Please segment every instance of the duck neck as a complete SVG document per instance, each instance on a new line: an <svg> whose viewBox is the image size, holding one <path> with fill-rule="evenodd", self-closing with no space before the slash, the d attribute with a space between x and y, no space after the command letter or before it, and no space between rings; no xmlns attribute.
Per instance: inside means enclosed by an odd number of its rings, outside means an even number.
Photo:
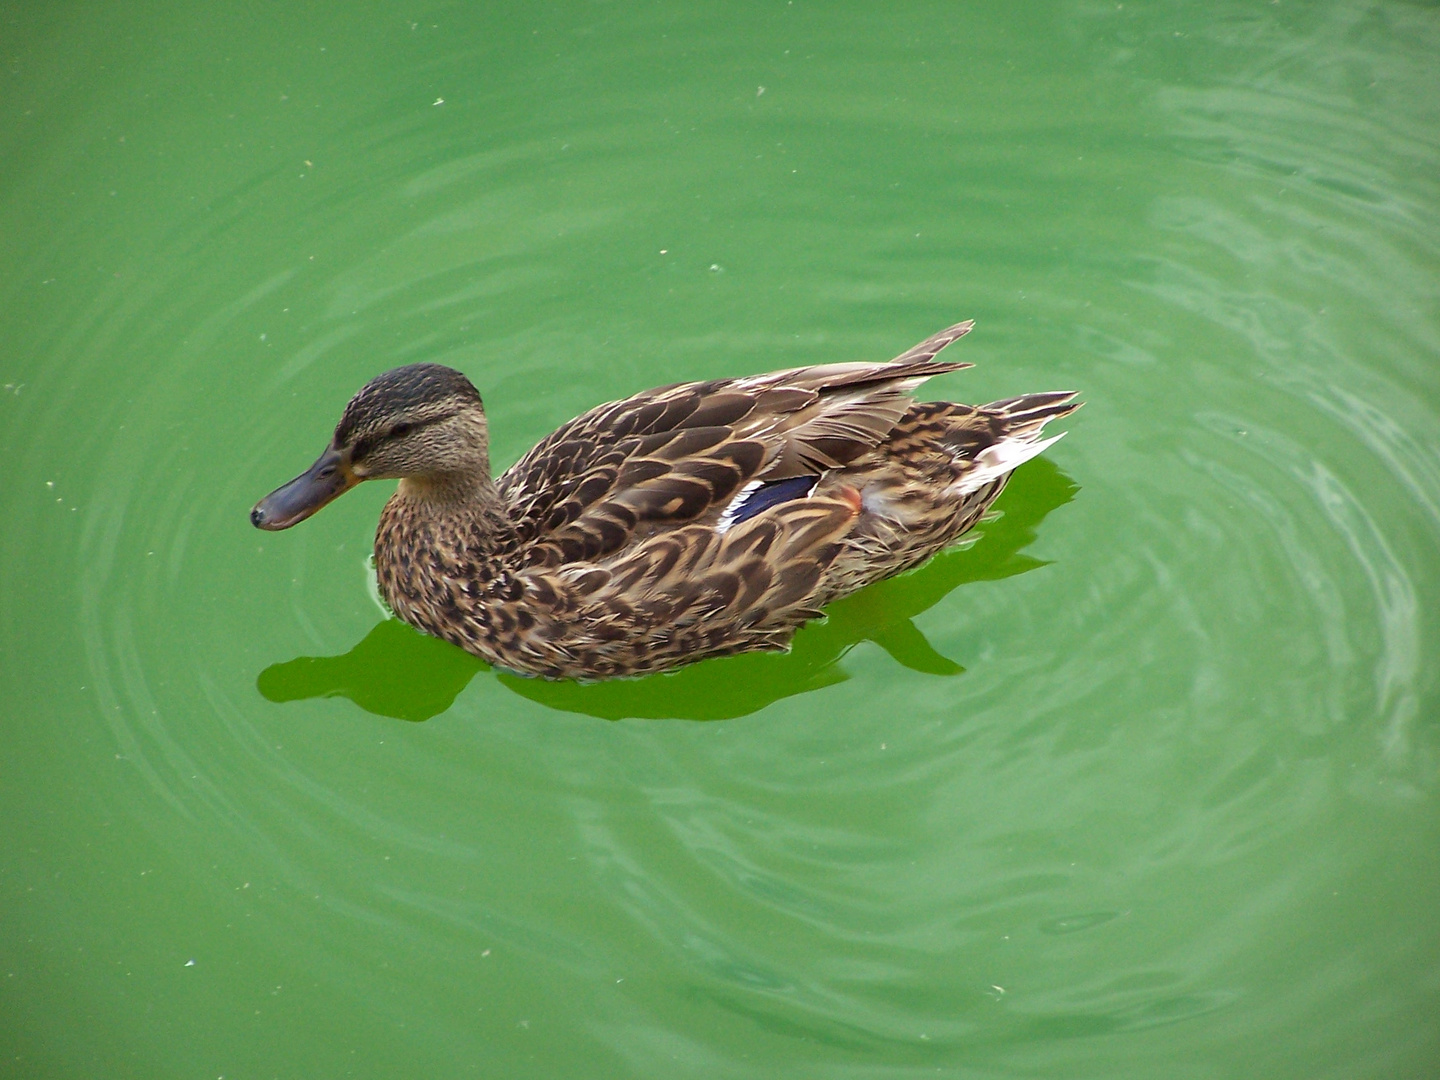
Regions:
<svg viewBox="0 0 1440 1080"><path fill-rule="evenodd" d="M515 528L494 481L487 471L443 473L401 478L393 501L406 517L431 525L435 535L454 537L475 554L496 554L514 545Z"/></svg>

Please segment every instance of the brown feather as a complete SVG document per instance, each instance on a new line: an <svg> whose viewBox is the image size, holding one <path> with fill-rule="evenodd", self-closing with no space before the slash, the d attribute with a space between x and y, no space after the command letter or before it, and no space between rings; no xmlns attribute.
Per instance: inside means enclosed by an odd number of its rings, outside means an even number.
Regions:
<svg viewBox="0 0 1440 1080"><path fill-rule="evenodd" d="M380 376L354 397L335 436L334 452L368 476L401 476L401 484L382 514L375 548L380 590L399 617L505 668L548 677L597 678L662 670L707 656L785 647L797 627L837 596L915 565L969 530L1003 487L1012 468L1044 447L1040 429L1077 408L1070 392L1031 394L979 406L913 400L920 382L970 365L935 361L940 350L971 330L968 321L947 328L887 363L840 363L656 388L593 408L545 438L495 481L488 469L488 431L478 395L460 373L433 365L415 365ZM263 525L268 499L253 514Z"/></svg>

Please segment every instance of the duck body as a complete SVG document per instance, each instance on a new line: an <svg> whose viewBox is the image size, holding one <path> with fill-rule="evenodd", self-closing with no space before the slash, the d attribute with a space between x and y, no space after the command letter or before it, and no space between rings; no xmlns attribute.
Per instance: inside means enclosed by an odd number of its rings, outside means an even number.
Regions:
<svg viewBox="0 0 1440 1080"><path fill-rule="evenodd" d="M478 393L462 374L424 363L386 372L365 386L348 405L329 448L310 470L257 504L251 520L261 528L288 528L364 478L399 477L400 483L382 513L374 547L380 592L399 618L505 669L550 678L594 679L661 671L707 657L787 646L796 629L831 600L916 565L961 537L995 500L1013 469L1055 441L1041 437L1044 424L1076 409L1073 392L1039 393L978 406L913 400L913 392L926 378L970 365L935 361L940 350L972 328L968 321L946 329L888 363L830 364L746 377L661 387L596 407L553 432L496 480L489 471L487 425Z"/></svg>

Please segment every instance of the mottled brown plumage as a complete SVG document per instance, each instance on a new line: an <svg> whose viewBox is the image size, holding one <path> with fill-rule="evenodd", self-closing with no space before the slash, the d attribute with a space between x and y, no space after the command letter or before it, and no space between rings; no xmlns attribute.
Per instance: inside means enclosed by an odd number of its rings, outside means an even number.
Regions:
<svg viewBox="0 0 1440 1080"><path fill-rule="evenodd" d="M591 679L659 671L705 657L786 647L796 628L832 599L916 565L966 532L996 497L1013 469L1054 441L1040 438L1045 423L1076 409L1071 391L1033 394L981 406L912 400L915 387L933 375L970 366L934 360L941 349L970 330L968 321L950 327L886 364L828 364L749 377L665 386L597 407L553 432L496 480L489 470L487 425L479 395L463 375L438 365L417 364L387 372L366 385L349 403L328 449L309 471L258 503L251 518L259 528L288 528L363 479L396 477L401 483L381 514L375 550L380 591L399 617L492 663L525 674Z"/></svg>

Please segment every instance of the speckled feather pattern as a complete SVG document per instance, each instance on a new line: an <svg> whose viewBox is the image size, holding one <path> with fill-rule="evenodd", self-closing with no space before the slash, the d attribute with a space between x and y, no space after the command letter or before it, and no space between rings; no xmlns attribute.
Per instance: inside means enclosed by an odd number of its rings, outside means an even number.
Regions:
<svg viewBox="0 0 1440 1080"><path fill-rule="evenodd" d="M594 408L544 439L498 479L458 469L405 478L381 515L375 546L380 590L398 616L503 668L543 677L592 679L661 671L706 657L787 646L795 630L832 599L912 567L964 535L999 494L1011 469L1036 452L1043 425L1076 409L1069 392L1028 395L984 406L914 401L915 387L931 376L969 365L935 361L938 351L971 329L961 322L888 363L823 365L748 377L661 387ZM347 436L364 439L426 423L480 409L478 396L437 379L428 393L400 393L400 403L366 387L346 411ZM792 477L818 477L808 497L790 498L733 524L724 514L751 486ZM483 413L474 420L484 438Z"/></svg>

